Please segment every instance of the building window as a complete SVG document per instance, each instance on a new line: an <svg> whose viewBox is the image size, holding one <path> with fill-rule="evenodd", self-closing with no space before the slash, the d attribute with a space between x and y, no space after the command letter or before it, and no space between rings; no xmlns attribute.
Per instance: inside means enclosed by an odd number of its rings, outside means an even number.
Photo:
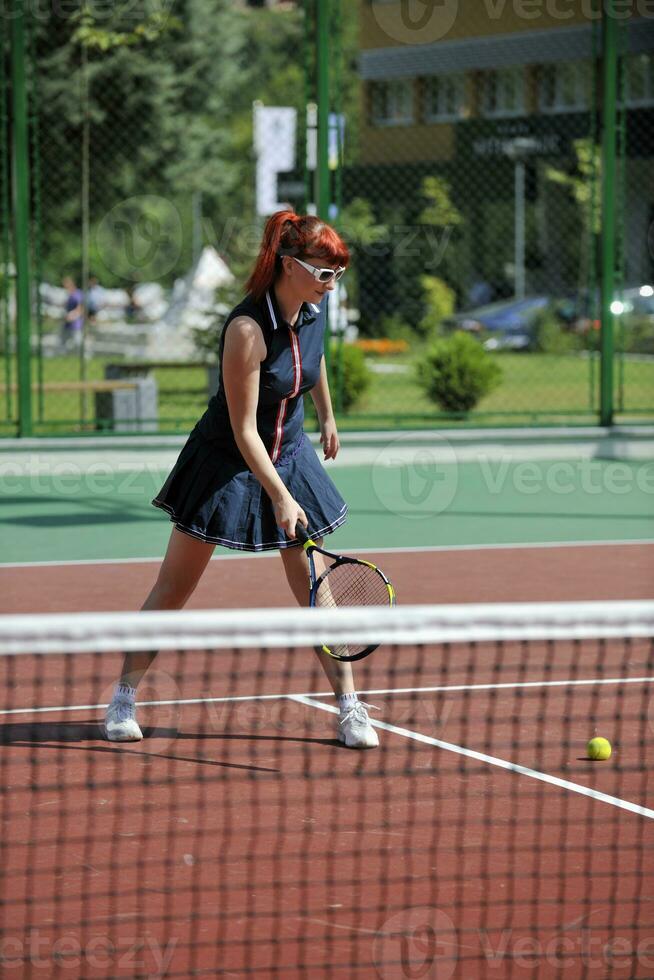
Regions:
<svg viewBox="0 0 654 980"><path fill-rule="evenodd" d="M374 126L394 126L411 124L414 118L413 103L413 80L407 79L405 80L375 82L371 83L371 119Z"/></svg>
<svg viewBox="0 0 654 980"><path fill-rule="evenodd" d="M631 54L626 58L625 81L625 94L626 104L631 106L650 105L654 102L654 54L650 53Z"/></svg>
<svg viewBox="0 0 654 980"><path fill-rule="evenodd" d="M587 61L578 62L562 62L541 66L539 73L538 84L539 108L544 112L559 112L585 110L590 106L591 82L591 63Z"/></svg>
<svg viewBox="0 0 654 980"><path fill-rule="evenodd" d="M520 115L524 114L524 71L522 67L517 67L486 72L483 77L481 107L483 115L489 117L503 117Z"/></svg>
<svg viewBox="0 0 654 980"><path fill-rule="evenodd" d="M454 120L461 117L464 113L465 103L465 76L461 74L429 77L425 82L425 121L432 122Z"/></svg>

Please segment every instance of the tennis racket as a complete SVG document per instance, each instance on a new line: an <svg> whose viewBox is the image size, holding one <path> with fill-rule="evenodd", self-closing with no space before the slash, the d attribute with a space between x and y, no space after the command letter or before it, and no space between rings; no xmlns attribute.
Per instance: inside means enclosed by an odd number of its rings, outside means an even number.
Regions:
<svg viewBox="0 0 654 980"><path fill-rule="evenodd" d="M302 524L298 523L295 530L297 538L301 541L309 561L310 585L310 607L333 608L345 606L395 606L396 599L393 587L383 572L372 563L356 558L331 553L317 546ZM377 645L323 643L316 649L342 661L355 661L363 658L376 649ZM318 577L313 556L317 551L332 562Z"/></svg>

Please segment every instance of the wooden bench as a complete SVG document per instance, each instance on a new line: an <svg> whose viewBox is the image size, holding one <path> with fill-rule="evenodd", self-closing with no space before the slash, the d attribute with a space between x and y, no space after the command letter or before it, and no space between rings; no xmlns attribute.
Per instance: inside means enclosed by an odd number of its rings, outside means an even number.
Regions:
<svg viewBox="0 0 654 980"><path fill-rule="evenodd" d="M204 368L206 372L207 392L209 396L213 395L218 385L218 368L216 364L205 361L191 360L143 360L139 361L115 362L105 365L105 376L109 378L118 378L126 376L150 376L151 371L163 369L185 370L191 368Z"/></svg>
<svg viewBox="0 0 654 980"><path fill-rule="evenodd" d="M47 393L52 392L103 392L124 389L134 389L138 388L138 382L127 380L98 380L53 382L45 382L41 385L34 381L31 385L32 392L41 390ZM18 392L18 385L14 383L9 386L10 392ZM8 387L4 384L0 384L0 393L5 394Z"/></svg>
<svg viewBox="0 0 654 980"><path fill-rule="evenodd" d="M101 379L52 382L44 382L41 387L36 381L31 384L31 393L57 394L76 393L81 396L82 414L86 415L85 407L86 403L84 396L89 395L94 399L93 415L98 429L120 428L129 431L147 432L158 431L158 393L155 379L138 378L133 380L127 379ZM9 386L9 391L16 394L19 385L14 383ZM0 396L7 393L7 386L3 384L0 387ZM120 395L119 392L133 392L133 395Z"/></svg>
<svg viewBox="0 0 654 980"><path fill-rule="evenodd" d="M204 361L192 360L179 360L175 361L167 360L143 360L139 361L113 362L106 365L105 370L110 371L121 371L125 373L136 373L150 370L171 368L176 369L201 368L209 368L214 366Z"/></svg>

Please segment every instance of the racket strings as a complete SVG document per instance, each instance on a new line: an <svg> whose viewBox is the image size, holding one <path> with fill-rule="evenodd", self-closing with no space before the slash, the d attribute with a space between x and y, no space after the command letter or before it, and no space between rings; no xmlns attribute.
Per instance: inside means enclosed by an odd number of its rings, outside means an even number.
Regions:
<svg viewBox="0 0 654 980"><path fill-rule="evenodd" d="M390 596L385 580L379 572L366 565L354 563L345 563L333 566L322 580L316 592L315 602L316 606L332 608L357 605L376 606L386 606L390 604ZM345 659L354 657L368 649L365 645L327 642L323 644L336 657Z"/></svg>
<svg viewBox="0 0 654 980"><path fill-rule="evenodd" d="M358 605L389 605L390 599L387 585L378 571L366 565L354 563L334 565L325 576L316 591L316 605L323 607L332 607Z"/></svg>

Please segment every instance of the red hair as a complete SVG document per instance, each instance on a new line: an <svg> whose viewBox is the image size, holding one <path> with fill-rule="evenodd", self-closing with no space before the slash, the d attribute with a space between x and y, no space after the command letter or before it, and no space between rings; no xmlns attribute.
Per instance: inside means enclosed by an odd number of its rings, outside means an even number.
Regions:
<svg viewBox="0 0 654 980"><path fill-rule="evenodd" d="M335 230L314 215L298 215L291 211L279 211L269 218L265 227L258 257L252 273L246 283L246 289L257 301L261 300L267 290L271 287L280 271L282 257L288 255L300 258L317 258L331 264L347 266L349 259L349 250Z"/></svg>

